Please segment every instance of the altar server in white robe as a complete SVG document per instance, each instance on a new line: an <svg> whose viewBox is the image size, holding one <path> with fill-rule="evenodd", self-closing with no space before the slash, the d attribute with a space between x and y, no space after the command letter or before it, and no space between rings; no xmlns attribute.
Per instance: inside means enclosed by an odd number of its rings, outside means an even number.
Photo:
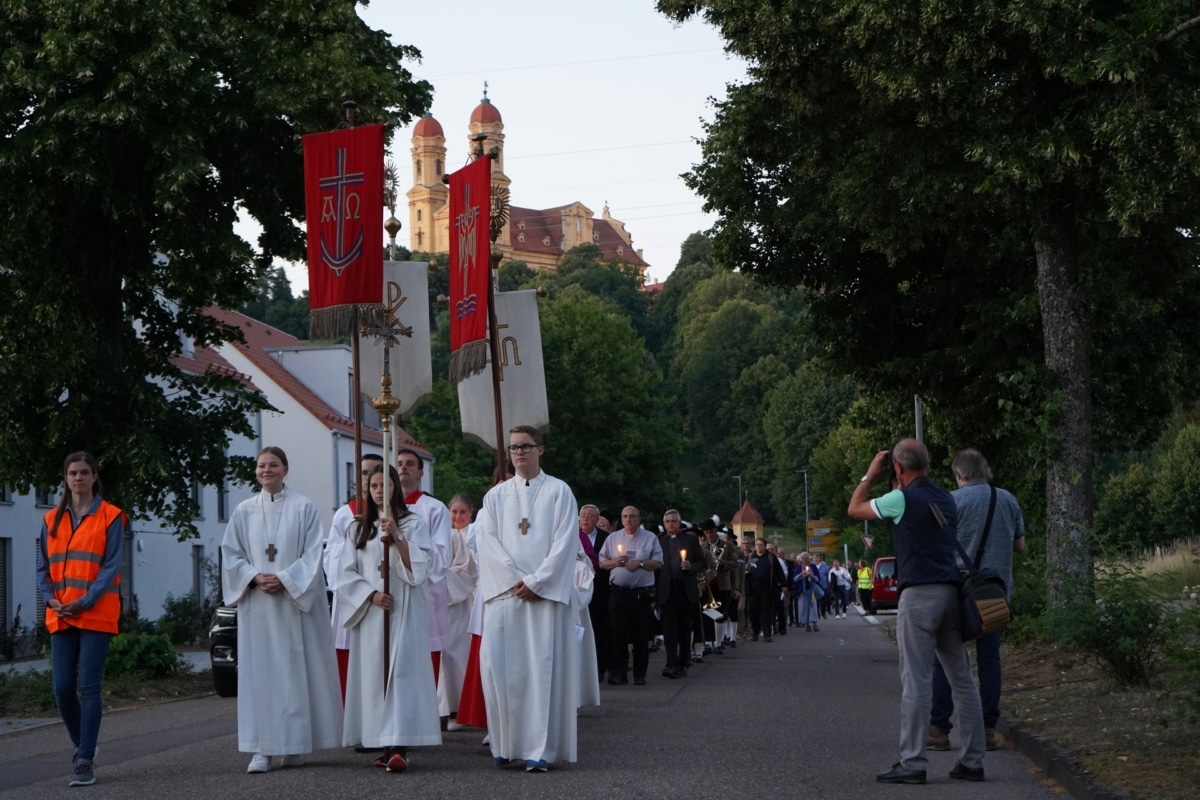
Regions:
<svg viewBox="0 0 1200 800"><path fill-rule="evenodd" d="M344 544L354 535L355 501L340 507L334 514L326 540L323 558L323 565L329 589L333 592L332 597L330 619L341 686L341 692L343 703L345 698L350 635L350 630L344 625L345 617L336 590L336 579L338 560ZM360 484L365 490L370 473L383 461L382 456L375 454L364 454L360 462Z"/></svg>
<svg viewBox="0 0 1200 800"><path fill-rule="evenodd" d="M469 497L461 493L450 500L449 506L453 550L451 563L446 575L449 608L446 645L442 652L441 673L437 688L440 714L445 719L458 710L470 649L470 633L468 629L478 577L477 561L472 542L474 535L470 530L473 507ZM447 730L457 730L462 726L452 720L447 720Z"/></svg>
<svg viewBox="0 0 1200 800"><path fill-rule="evenodd" d="M367 511L339 556L337 590L346 615L345 625L352 629L342 744L385 749L374 763L390 772L404 772L408 766L408 746L440 745L441 735L432 665L428 655L427 580L435 552L423 519L403 505L398 474L391 468L391 517L381 520L379 510L383 500L383 464L379 465L370 473ZM381 570L384 548L389 547L390 591L385 594ZM389 649L386 663L387 687L384 691L385 660L383 643L385 610L389 611Z"/></svg>
<svg viewBox="0 0 1200 800"><path fill-rule="evenodd" d="M429 631L430 649L436 682L440 673L441 656L448 640L449 597L445 580L452 558L453 550L449 510L445 504L420 490L420 482L423 477L423 457L411 449L399 449L396 454L396 466L400 475L405 505L412 511L422 516L426 523L436 554L430 572L427 588L429 600Z"/></svg>
<svg viewBox="0 0 1200 800"><path fill-rule="evenodd" d="M576 501L567 484L540 471L540 457L544 450L539 432L530 426L517 426L510 431L509 452L517 474L488 492L475 524L480 557L480 587L485 603L480 660L492 755L498 765L524 762L527 772L545 772L549 763L577 760L576 705L580 697L580 648L575 625L575 566L579 550Z"/></svg>
<svg viewBox="0 0 1200 800"><path fill-rule="evenodd" d="M222 585L224 603L238 608L238 750L254 754L247 772L260 774L272 768L271 757L280 756L279 766L298 766L312 750L338 747L341 743L342 711L321 559L324 536L318 512L311 500L284 487L289 462L279 447L267 447L258 454L255 474L263 491L236 506L224 535Z"/></svg>

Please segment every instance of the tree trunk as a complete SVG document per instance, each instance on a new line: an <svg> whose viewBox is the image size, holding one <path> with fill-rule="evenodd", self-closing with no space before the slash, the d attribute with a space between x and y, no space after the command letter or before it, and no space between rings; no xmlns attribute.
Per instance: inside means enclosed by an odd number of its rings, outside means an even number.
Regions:
<svg viewBox="0 0 1200 800"><path fill-rule="evenodd" d="M1074 234L1074 211L1058 198L1050 197L1034 212L1033 241L1036 258L1046 364L1056 377L1055 392L1060 401L1052 424L1058 436L1050 455L1046 489L1047 600L1049 608L1060 608L1071 603L1090 600L1092 571L1090 536L1093 506L1092 473L1092 402L1090 368L1090 333L1086 319L1079 277L1078 249Z"/></svg>

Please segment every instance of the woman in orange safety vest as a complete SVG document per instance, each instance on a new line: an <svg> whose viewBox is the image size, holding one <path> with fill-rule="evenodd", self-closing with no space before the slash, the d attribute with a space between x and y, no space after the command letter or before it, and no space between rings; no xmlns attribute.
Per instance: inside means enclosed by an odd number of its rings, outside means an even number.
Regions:
<svg viewBox="0 0 1200 800"><path fill-rule="evenodd" d="M39 589L46 605L45 624L50 633L53 688L58 708L76 750L69 786L84 786L94 784L93 762L102 714L101 687L110 640L117 632L120 613L119 571L126 524L124 512L103 500L95 459L87 452L69 454L64 463L65 490L57 508L45 514L40 537L40 558L37 573Z"/></svg>

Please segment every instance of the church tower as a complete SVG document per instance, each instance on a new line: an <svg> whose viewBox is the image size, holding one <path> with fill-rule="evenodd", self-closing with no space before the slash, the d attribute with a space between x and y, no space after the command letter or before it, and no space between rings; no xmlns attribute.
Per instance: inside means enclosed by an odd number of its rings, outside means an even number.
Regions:
<svg viewBox="0 0 1200 800"><path fill-rule="evenodd" d="M448 231L441 225L434 224L435 215L448 204L448 187L442 182L442 176L446 171L446 152L444 132L439 122L430 115L425 115L413 129L411 153L413 174L412 187L407 193L409 212L410 249L430 253L440 253L449 251Z"/></svg>
<svg viewBox="0 0 1200 800"><path fill-rule="evenodd" d="M504 126L500 113L487 96L487 88L485 83L484 94L480 103L471 114L469 125L468 144L469 152L474 152L476 146L475 137L483 133L487 137L483 144L485 153L494 148L498 151L498 158L492 162L491 182L494 187L510 188L511 181L504 172ZM506 224L496 244L504 246L511 246L510 225Z"/></svg>

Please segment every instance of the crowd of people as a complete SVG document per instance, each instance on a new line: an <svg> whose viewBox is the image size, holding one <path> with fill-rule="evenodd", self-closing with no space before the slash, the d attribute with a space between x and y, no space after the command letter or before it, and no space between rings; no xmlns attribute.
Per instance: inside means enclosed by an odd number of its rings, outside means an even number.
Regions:
<svg viewBox="0 0 1200 800"><path fill-rule="evenodd" d="M789 557L762 538L737 540L715 517L693 525L669 508L654 533L643 526L639 508L625 506L616 529L594 504L579 507L568 485L540 470L543 442L535 428L519 426L510 431L511 477L489 490L473 522L471 498L457 494L448 507L420 490L424 461L415 450L399 450L393 466L370 454L361 461L362 502L339 508L327 533L311 500L286 488L288 457L279 447L265 447L257 456L256 477L262 491L236 506L222 542L224 603L238 608L238 747L250 755L249 774L302 764L314 750L352 746L375 766L394 774L408 770L412 747L440 745L443 731L479 727L498 767L521 766L533 774L577 757L577 710L600 702L599 685L645 685L653 652L665 651L662 678L682 680L693 666L748 641L768 643L792 629L819 634L823 621L845 619L857 587L868 614L871 570L801 551ZM927 478L928 453L920 442L905 440L876 456L850 500L850 517L892 521L900 589L897 632L902 678L901 760L877 779L889 783L924 783L927 749L949 749L950 715L956 711L964 744L951 778L983 781L983 752L994 748L1000 677L998 632L977 641L981 690L976 690L960 631L955 537L976 560L998 569L1011 586L1011 554L1024 549L1024 523L1015 497L989 486L990 468L976 450L960 452L952 465L960 488L953 496ZM75 749L71 786L91 785L100 720L100 684L107 647L119 620L118 572L126 515L103 500L94 458L75 452L64 463L64 500L43 519L39 584L47 605L56 698ZM882 476L891 480L892 491L870 500L867 488Z"/></svg>

